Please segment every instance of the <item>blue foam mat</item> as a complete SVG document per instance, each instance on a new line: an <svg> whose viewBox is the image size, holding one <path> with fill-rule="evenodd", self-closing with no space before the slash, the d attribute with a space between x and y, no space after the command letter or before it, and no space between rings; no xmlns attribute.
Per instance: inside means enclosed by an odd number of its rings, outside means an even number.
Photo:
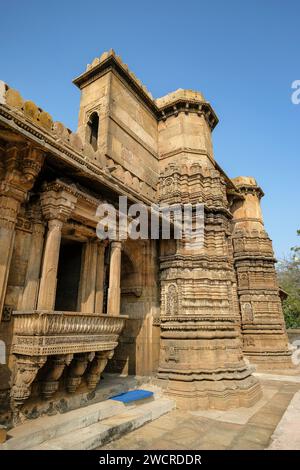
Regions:
<svg viewBox="0 0 300 470"><path fill-rule="evenodd" d="M139 389L137 390L130 391L111 397L110 399L117 401L123 402L124 403L128 403L139 400L152 397L153 396L153 392L145 390Z"/></svg>

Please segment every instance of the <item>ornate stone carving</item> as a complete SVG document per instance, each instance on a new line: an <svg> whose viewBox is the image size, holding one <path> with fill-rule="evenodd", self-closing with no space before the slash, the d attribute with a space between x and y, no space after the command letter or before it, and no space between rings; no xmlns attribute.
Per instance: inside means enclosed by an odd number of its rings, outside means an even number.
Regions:
<svg viewBox="0 0 300 470"><path fill-rule="evenodd" d="M166 348L166 362L168 362L173 361L177 363L179 360L179 358L178 349L176 348L177 347L172 345Z"/></svg>
<svg viewBox="0 0 300 470"><path fill-rule="evenodd" d="M243 196L243 202L233 203L232 208L234 219L233 246L234 250L234 260L238 283L238 294L240 302L244 351L251 362L255 363L258 368L265 369L292 367L285 328L274 265L275 261L272 247L272 243L264 229L260 203L263 192L258 186L254 178L246 177L240 177L233 180Z"/></svg>
<svg viewBox="0 0 300 470"><path fill-rule="evenodd" d="M4 304L2 316L2 321L7 322L11 320L11 316L13 312L13 306L5 305Z"/></svg>
<svg viewBox="0 0 300 470"><path fill-rule="evenodd" d="M13 352L16 357L16 374L13 382L12 395L14 409L22 404L30 396L30 387L39 369L46 361L49 355L48 370L42 385L42 393L45 398L50 398L57 389L59 380L65 367L70 364L68 373L67 384L68 391L72 393L76 390L80 383L89 361L92 362L89 372L88 381L90 389L97 383L108 359L112 357L113 352L117 345L119 336L124 326L126 317L118 317L95 314L81 314L77 312L14 312L14 323Z"/></svg>
<svg viewBox="0 0 300 470"><path fill-rule="evenodd" d="M241 303L242 316L243 322L246 323L252 323L253 321L253 312L252 307L250 302L246 302L242 304Z"/></svg>
<svg viewBox="0 0 300 470"><path fill-rule="evenodd" d="M91 363L86 377L87 383L89 390L94 390L96 387L100 379L101 375L105 368L109 359L113 358L114 351L99 351L95 353L95 356Z"/></svg>
<svg viewBox="0 0 300 470"><path fill-rule="evenodd" d="M66 354L68 355L52 356L50 357L47 364L48 366L48 371L42 385L42 396L47 399L51 397L57 390L59 385L59 380L66 366L70 364L73 358L73 354Z"/></svg>
<svg viewBox="0 0 300 470"><path fill-rule="evenodd" d="M14 410L18 409L30 395L31 389L31 385L35 378L39 369L44 365L46 361L46 357L42 356L33 356L21 355L17 354L15 357L15 369L12 389L11 390L11 397L12 403Z"/></svg>
<svg viewBox="0 0 300 470"><path fill-rule="evenodd" d="M82 377L87 367L88 362L92 360L94 355L92 355L89 353L85 353L81 354L76 354L73 359L68 371L67 384L67 389L69 393L74 393L81 383Z"/></svg>
<svg viewBox="0 0 300 470"><path fill-rule="evenodd" d="M170 284L167 289L166 300L166 315L177 315L178 313L178 295L177 286L174 284Z"/></svg>

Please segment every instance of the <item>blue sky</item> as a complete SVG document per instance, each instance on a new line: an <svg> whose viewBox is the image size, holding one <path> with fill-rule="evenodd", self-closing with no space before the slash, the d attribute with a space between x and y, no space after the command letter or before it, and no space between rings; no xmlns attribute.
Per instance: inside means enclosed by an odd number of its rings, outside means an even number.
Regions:
<svg viewBox="0 0 300 470"><path fill-rule="evenodd" d="M218 0L211 2L201 0L101 1L53 0L49 2L26 0L13 0L1 3L0 52L0 78L21 92L23 98L30 99L73 130L77 128L77 116L79 104L79 91L70 81L84 70L86 65L105 50L113 48L144 83L156 98L178 88L200 89L213 106L220 120L213 134L215 158L230 176L254 175L266 193L262 203L266 228L272 239L277 257L281 257L289 252L289 248L297 243L296 229L300 227L299 207L300 197L299 147L300 141L300 107L291 103L291 83L300 78L299 54L300 50L300 2L296 0L262 0L258 1Z"/></svg>

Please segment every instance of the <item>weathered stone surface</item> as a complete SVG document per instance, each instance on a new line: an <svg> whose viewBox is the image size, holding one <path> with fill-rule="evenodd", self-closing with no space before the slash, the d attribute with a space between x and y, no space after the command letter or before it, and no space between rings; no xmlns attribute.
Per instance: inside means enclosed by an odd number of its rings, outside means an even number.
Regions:
<svg viewBox="0 0 300 470"><path fill-rule="evenodd" d="M115 52L111 50L94 60L84 73L73 81L81 90L77 133L72 132L31 101L24 101L19 92L2 83L0 90L0 313L3 317L0 327L0 336L5 340L8 360L1 375L1 396L8 397L11 388L11 408L16 423L19 418L25 419L26 405L34 400L37 405L28 412L32 418L44 407L49 410L57 396L70 400L70 394L93 393L104 370L128 374L151 376L157 373L160 383L182 408L227 408L252 405L261 397L260 386L245 358L262 368L287 366L291 364L275 271L272 244L264 230L259 200L263 194L253 177L240 177L231 181L215 161L211 136L218 119L209 102L197 91L180 89L156 101ZM109 202L117 206L120 195L126 195L130 203L144 202L149 212L150 203L204 205L202 242L197 245L186 239L170 239L108 240L100 246L95 229L99 221L96 213L100 202Z"/></svg>

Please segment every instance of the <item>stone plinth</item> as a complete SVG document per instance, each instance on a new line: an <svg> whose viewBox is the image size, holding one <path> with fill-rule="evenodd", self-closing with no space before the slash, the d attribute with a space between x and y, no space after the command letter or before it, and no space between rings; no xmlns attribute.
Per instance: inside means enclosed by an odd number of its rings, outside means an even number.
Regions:
<svg viewBox="0 0 300 470"><path fill-rule="evenodd" d="M224 318L201 318L197 315L186 318L182 315L175 318L161 317L161 353L158 377L161 381L166 383L166 392L175 398L178 408L190 410L208 408L226 409L236 407L253 405L261 397L261 389L257 380L251 375L252 371L244 361L240 349L240 335L238 322L234 319Z"/></svg>

